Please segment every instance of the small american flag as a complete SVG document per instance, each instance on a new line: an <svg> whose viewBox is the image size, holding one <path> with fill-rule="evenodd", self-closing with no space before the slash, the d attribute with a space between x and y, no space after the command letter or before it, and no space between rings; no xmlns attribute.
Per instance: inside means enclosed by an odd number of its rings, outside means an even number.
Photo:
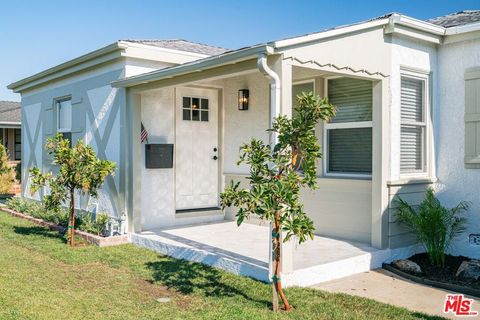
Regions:
<svg viewBox="0 0 480 320"><path fill-rule="evenodd" d="M148 144L148 133L143 124L142 122L141 125L141 143L142 143L146 140Z"/></svg>

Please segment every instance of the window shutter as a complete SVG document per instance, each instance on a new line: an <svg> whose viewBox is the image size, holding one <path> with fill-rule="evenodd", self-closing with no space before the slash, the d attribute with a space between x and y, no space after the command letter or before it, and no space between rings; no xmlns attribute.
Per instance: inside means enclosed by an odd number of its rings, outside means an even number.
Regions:
<svg viewBox="0 0 480 320"><path fill-rule="evenodd" d="M332 123L354 122L363 121L372 121L372 107L373 103L372 92L372 81L348 78L338 78L328 80L328 95L329 101L337 107L337 111L336 116L332 119Z"/></svg>
<svg viewBox="0 0 480 320"><path fill-rule="evenodd" d="M75 95L72 99L72 106L71 113L72 121L71 132L74 133L84 134L85 130L86 114L86 108L89 107L88 104L83 103L83 99L81 97L75 98Z"/></svg>
<svg viewBox="0 0 480 320"><path fill-rule="evenodd" d="M425 169L424 149L425 143L425 129L424 108L425 80L401 76L401 121L400 144L400 172L403 174L423 172Z"/></svg>
<svg viewBox="0 0 480 320"><path fill-rule="evenodd" d="M465 73L465 112L464 116L465 126L465 168L480 168L480 68L476 68L468 69Z"/></svg>

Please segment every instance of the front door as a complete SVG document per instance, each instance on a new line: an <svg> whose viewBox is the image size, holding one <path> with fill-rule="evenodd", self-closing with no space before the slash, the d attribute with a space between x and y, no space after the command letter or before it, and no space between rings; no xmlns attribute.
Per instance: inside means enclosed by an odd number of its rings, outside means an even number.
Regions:
<svg viewBox="0 0 480 320"><path fill-rule="evenodd" d="M176 142L175 153L176 209L180 210L218 207L218 131L218 96L215 90L192 88L177 88L176 93Z"/></svg>

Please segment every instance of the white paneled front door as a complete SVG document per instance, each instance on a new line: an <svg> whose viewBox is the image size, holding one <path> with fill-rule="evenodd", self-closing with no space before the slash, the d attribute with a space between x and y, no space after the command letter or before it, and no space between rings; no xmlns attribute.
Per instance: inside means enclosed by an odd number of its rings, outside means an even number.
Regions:
<svg viewBox="0 0 480 320"><path fill-rule="evenodd" d="M176 210L209 208L218 206L218 148L218 96L216 90L193 88L177 88L176 93L176 133L175 160Z"/></svg>

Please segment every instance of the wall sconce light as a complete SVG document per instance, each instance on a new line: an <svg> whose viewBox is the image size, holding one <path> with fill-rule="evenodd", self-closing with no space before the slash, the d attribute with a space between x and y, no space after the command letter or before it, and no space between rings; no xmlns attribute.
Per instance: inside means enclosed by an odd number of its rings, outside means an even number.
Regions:
<svg viewBox="0 0 480 320"><path fill-rule="evenodd" d="M238 92L238 110L248 110L249 100L249 90L247 89L240 89Z"/></svg>

